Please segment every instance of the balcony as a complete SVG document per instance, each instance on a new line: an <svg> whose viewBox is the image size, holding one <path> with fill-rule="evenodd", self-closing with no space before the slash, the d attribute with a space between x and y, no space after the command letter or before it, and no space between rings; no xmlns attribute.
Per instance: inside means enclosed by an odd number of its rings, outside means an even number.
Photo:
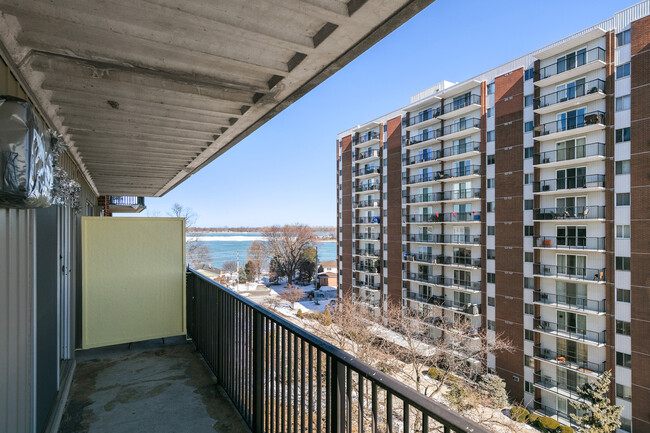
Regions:
<svg viewBox="0 0 650 433"><path fill-rule="evenodd" d="M354 190L356 193L363 192L379 190L381 185L380 182L376 181L374 182L368 182L359 184L355 186Z"/></svg>
<svg viewBox="0 0 650 433"><path fill-rule="evenodd" d="M436 254L414 253L405 253L403 260L407 262L409 261L413 261L437 265L444 266L458 267L475 268L481 268L481 258L461 257L447 256Z"/></svg>
<svg viewBox="0 0 650 433"><path fill-rule="evenodd" d="M438 213L438 212L430 214L414 214L403 216L403 223L471 223L479 223L481 220L481 212L471 211L473 212L460 212Z"/></svg>
<svg viewBox="0 0 650 433"><path fill-rule="evenodd" d="M355 219L355 223L358 224L379 224L382 217L378 216L366 216L364 217L359 217Z"/></svg>
<svg viewBox="0 0 650 433"><path fill-rule="evenodd" d="M577 105L582 105L595 100L602 99L606 96L605 89L605 81L597 79L581 84L569 88L548 94L534 100L534 111L538 114L545 114L557 111L565 111Z"/></svg>
<svg viewBox="0 0 650 433"><path fill-rule="evenodd" d="M421 147L421 145L430 144L439 141L439 139L443 134L442 128L431 130L427 130L423 131L416 135L409 135L409 137L402 140L403 147L407 147L411 148Z"/></svg>
<svg viewBox="0 0 650 433"><path fill-rule="evenodd" d="M137 213L141 212L146 209L144 197L130 196L109 196L109 208L111 213Z"/></svg>
<svg viewBox="0 0 650 433"><path fill-rule="evenodd" d="M450 244L469 245L481 245L481 235L448 234L449 235L426 233L428 234L412 234L404 235L404 241L408 242L421 243Z"/></svg>
<svg viewBox="0 0 650 433"><path fill-rule="evenodd" d="M444 105L440 118L445 120L454 117L463 115L481 108L481 96L476 94L469 94L464 97L456 98L452 101Z"/></svg>
<svg viewBox="0 0 650 433"><path fill-rule="evenodd" d="M548 391L565 398L569 398L578 401L582 401L582 400L577 391L579 386L574 386L567 383L562 383L555 380L539 371L534 373L534 387Z"/></svg>
<svg viewBox="0 0 650 433"><path fill-rule="evenodd" d="M428 150L419 154L403 159L403 163L405 166L418 165L437 160L440 156L441 152L439 151Z"/></svg>
<svg viewBox="0 0 650 433"><path fill-rule="evenodd" d="M601 161L605 159L606 155L606 145L603 143L589 143L591 144L578 145L561 149L533 154L533 164L537 166L542 165L545 167L558 167L578 163L585 163L595 161Z"/></svg>
<svg viewBox="0 0 650 433"><path fill-rule="evenodd" d="M593 174L591 175L586 175L562 178L537 181L533 183L533 192L537 194L549 194L569 192L576 192L572 191L578 189L582 192L604 191L605 187L605 175L601 174Z"/></svg>
<svg viewBox="0 0 650 433"><path fill-rule="evenodd" d="M194 272L189 272L187 281L188 301L187 326L189 335L224 389L254 433L266 431L285 431L285 422L291 423L294 431L304 430L315 425L317 431L329 432L347 429L343 407L359 407L362 411L357 421L348 420L360 431L366 431L364 411L369 415L381 409L375 399L362 392L366 380L372 389L403 401L410 409L411 415L435 428L440 422L448 431L486 433L486 429L469 421L393 378L374 369L276 314ZM288 392L292 388L301 392ZM408 429L408 425L397 428Z"/></svg>
<svg viewBox="0 0 650 433"><path fill-rule="evenodd" d="M450 300L445 300L445 298L440 296L429 296L427 297L415 292L407 291L406 294L407 299L436 306L448 310L465 314L472 316L476 316L481 314L481 304L461 303Z"/></svg>
<svg viewBox="0 0 650 433"><path fill-rule="evenodd" d="M410 117L404 117L402 120L402 126L404 129L412 127L417 125L420 127L425 127L438 121L439 121L438 117L443 113L441 107L437 108L430 108Z"/></svg>
<svg viewBox="0 0 650 433"><path fill-rule="evenodd" d="M381 288L379 284L371 284L361 280L354 280L353 285L355 287L364 290L379 291Z"/></svg>
<svg viewBox="0 0 650 433"><path fill-rule="evenodd" d="M583 267L569 266L561 266L533 263L533 269L534 275L540 277L550 277L564 279L586 281L598 283L605 283L605 268L600 269Z"/></svg>
<svg viewBox="0 0 650 433"><path fill-rule="evenodd" d="M364 200L356 202L353 203L353 207L356 208L378 208L379 206L379 200L377 199L372 199L368 200Z"/></svg>
<svg viewBox="0 0 650 433"><path fill-rule="evenodd" d="M538 141L548 141L555 140L580 134L584 134L595 131L601 130L605 128L605 113L600 111L594 111L583 115L573 116L539 125L534 128L534 139Z"/></svg>
<svg viewBox="0 0 650 433"><path fill-rule="evenodd" d="M359 161L369 159L379 158L380 154L379 150L377 149L370 149L370 148L365 151L359 153L355 155L355 161Z"/></svg>
<svg viewBox="0 0 650 433"><path fill-rule="evenodd" d="M577 429L582 427L574 421L567 412L547 406L538 401L533 401L533 411L538 414L544 416L550 417L561 423L571 426Z"/></svg>
<svg viewBox="0 0 650 433"><path fill-rule="evenodd" d="M537 221L553 221L560 222L568 220L605 220L605 206L574 206L572 207L546 208L537 208L533 210L533 219Z"/></svg>
<svg viewBox="0 0 650 433"><path fill-rule="evenodd" d="M562 353L558 353L552 350L543 348L539 345L534 345L533 358L558 366L594 377L599 376L607 370L605 360L601 363L596 363L586 360L578 359L577 354Z"/></svg>
<svg viewBox="0 0 650 433"><path fill-rule="evenodd" d="M359 146L365 145L369 145L379 141L379 132L371 131L366 133L360 134L353 139L354 147Z"/></svg>
<svg viewBox="0 0 650 433"><path fill-rule="evenodd" d="M479 118L469 118L467 119L462 119L444 127L443 134L443 140L451 140L466 136L480 131L480 125L481 123Z"/></svg>
<svg viewBox="0 0 650 433"><path fill-rule="evenodd" d="M436 171L435 172L431 171L409 176L403 178L403 183L408 185L441 181L441 182L453 180L460 180L457 178L462 178L470 176L480 176L481 172L481 165L467 165L444 170Z"/></svg>
<svg viewBox="0 0 650 433"><path fill-rule="evenodd" d="M444 301L444 297L432 295L433 296L426 296L419 293L412 292L407 290L404 295L407 299L412 300L419 302L437 306L441 305Z"/></svg>
<svg viewBox="0 0 650 433"><path fill-rule="evenodd" d="M381 271L379 266L373 266L361 263L359 263L352 266L355 271L367 273L372 274L377 274Z"/></svg>
<svg viewBox="0 0 650 433"><path fill-rule="evenodd" d="M560 61L547 66L534 73L534 84L539 87L543 87L562 82L594 70L605 67L606 61L605 49L597 47L578 54L571 60Z"/></svg>
<svg viewBox="0 0 650 433"><path fill-rule="evenodd" d="M534 237L534 248L546 249L567 250L593 251L600 252L605 250L605 237L592 237L570 236L560 237L548 236Z"/></svg>
<svg viewBox="0 0 650 433"><path fill-rule="evenodd" d="M360 167L357 169L353 168L352 173L354 177L361 179L370 178L370 177L379 176L381 169L380 165L373 165L365 167Z"/></svg>
<svg viewBox="0 0 650 433"><path fill-rule="evenodd" d="M378 233L365 233L359 232L354 234L354 239L358 240L362 240L379 241L380 239L380 234Z"/></svg>
<svg viewBox="0 0 650 433"><path fill-rule="evenodd" d="M542 320L538 318L534 318L533 323L533 331L543 333L554 336L596 345L604 345L606 342L605 336L607 332L604 330L599 332L582 329L578 329L574 327L569 326L563 329L558 329L557 324L552 322Z"/></svg>
<svg viewBox="0 0 650 433"><path fill-rule="evenodd" d="M380 257L380 251L372 249L355 249L355 251L354 255L356 255L364 257L371 257L376 258Z"/></svg>
<svg viewBox="0 0 650 433"><path fill-rule="evenodd" d="M533 302L538 304L556 307L567 310L591 313L602 314L606 312L606 306L605 299L598 300L571 296L559 295L537 291L533 291Z"/></svg>
<svg viewBox="0 0 650 433"><path fill-rule="evenodd" d="M471 156L467 154L480 154L481 148L481 143L477 141L471 141L456 145L447 147L443 149L441 154L438 158L442 161L446 161Z"/></svg>
<svg viewBox="0 0 650 433"><path fill-rule="evenodd" d="M425 273L421 273L404 272L404 279L450 288L463 291L476 292L480 292L481 288L481 283L461 280L457 280L453 278L445 277L442 275L432 275Z"/></svg>

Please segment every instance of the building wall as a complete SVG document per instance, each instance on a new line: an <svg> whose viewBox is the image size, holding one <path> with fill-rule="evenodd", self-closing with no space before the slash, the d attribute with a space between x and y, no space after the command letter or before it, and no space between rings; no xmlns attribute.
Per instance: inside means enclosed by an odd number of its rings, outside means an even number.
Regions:
<svg viewBox="0 0 650 433"><path fill-rule="evenodd" d="M342 176L340 177L342 188L342 196L341 200L342 206L342 229L340 241L340 249L341 263L339 283L343 294L350 294L352 290L353 275L352 270L352 259L353 239L352 220L353 216L352 203L352 136L348 135L340 140L341 144L341 156Z"/></svg>
<svg viewBox="0 0 650 433"><path fill-rule="evenodd" d="M402 173L401 160L402 156L401 137L401 126L402 120L400 115L387 121L387 172L387 202L384 208L387 212L386 236L387 240L387 268L388 276L386 280L387 284L387 298L390 305L400 305L402 296L402 212Z"/></svg>

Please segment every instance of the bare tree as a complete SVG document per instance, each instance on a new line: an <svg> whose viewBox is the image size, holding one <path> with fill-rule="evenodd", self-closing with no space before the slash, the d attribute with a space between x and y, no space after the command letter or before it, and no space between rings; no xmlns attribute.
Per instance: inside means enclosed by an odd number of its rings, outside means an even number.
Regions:
<svg viewBox="0 0 650 433"><path fill-rule="evenodd" d="M168 216L172 217L181 218L185 218L186 222L186 229L194 226L198 217L198 216L191 208L182 206L178 203L174 203L172 207L168 213Z"/></svg>
<svg viewBox="0 0 650 433"><path fill-rule="evenodd" d="M168 213L169 216L179 218L184 218L186 222L186 260L188 265L193 268L197 269L205 266L212 261L211 253L209 248L205 243L200 241L197 236L187 236L187 232L195 223L198 216L191 208L182 206L178 203L174 203L174 204Z"/></svg>
<svg viewBox="0 0 650 433"><path fill-rule="evenodd" d="M247 251L247 259L251 262L253 275L256 279L260 276L263 268L268 260L268 256L267 249L263 242L259 241L253 241L249 247Z"/></svg>
<svg viewBox="0 0 650 433"><path fill-rule="evenodd" d="M305 297L305 293L297 287L292 286L288 285L286 289L278 295L284 300L291 303L291 307L293 310L295 302L299 301Z"/></svg>
<svg viewBox="0 0 650 433"><path fill-rule="evenodd" d="M237 265L235 261L227 261L223 263L222 267L222 271L226 272L227 273L233 273L237 272Z"/></svg>
<svg viewBox="0 0 650 433"><path fill-rule="evenodd" d="M274 257L286 271L288 281L288 285L292 283L305 249L313 244L316 239L313 229L308 226L299 224L293 225L275 226L264 229L263 233L266 239L266 243L268 255Z"/></svg>

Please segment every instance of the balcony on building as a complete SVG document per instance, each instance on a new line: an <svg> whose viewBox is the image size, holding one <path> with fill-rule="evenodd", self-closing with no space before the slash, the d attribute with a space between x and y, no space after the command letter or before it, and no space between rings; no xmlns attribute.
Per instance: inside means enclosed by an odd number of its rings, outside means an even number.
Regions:
<svg viewBox="0 0 650 433"><path fill-rule="evenodd" d="M145 198L136 196L110 196L109 201L109 206L111 213L139 213L146 209L145 202Z"/></svg>
<svg viewBox="0 0 650 433"><path fill-rule="evenodd" d="M372 165L357 168L353 168L353 177L357 178L358 180L371 178L380 176L381 168L379 165L374 164Z"/></svg>
<svg viewBox="0 0 650 433"><path fill-rule="evenodd" d="M380 241L380 234L378 233L370 233L358 232L354 234L354 239L357 240Z"/></svg>
<svg viewBox="0 0 650 433"><path fill-rule="evenodd" d="M352 266L355 271L370 274L379 274L381 268L377 265L370 265L366 263L357 263Z"/></svg>
<svg viewBox="0 0 650 433"><path fill-rule="evenodd" d="M356 185L355 184L354 191L355 193L359 193L371 191L376 191L380 189L381 183L377 180L368 180L370 181L361 182Z"/></svg>
<svg viewBox="0 0 650 433"><path fill-rule="evenodd" d="M478 281L472 281L447 277L443 275L434 275L424 272L407 272L405 271L403 275L404 279L436 286L450 288L456 290L465 292L476 293L481 291L481 283Z"/></svg>
<svg viewBox="0 0 650 433"><path fill-rule="evenodd" d="M468 234L445 234L421 233L419 234L403 234L405 242L418 243L448 244L459 245L481 245L481 234L474 235Z"/></svg>
<svg viewBox="0 0 650 433"><path fill-rule="evenodd" d="M361 216L363 217L358 217L354 219L354 223L361 225L370 225L379 224L381 220L381 216Z"/></svg>
<svg viewBox="0 0 650 433"><path fill-rule="evenodd" d="M446 141L451 140L458 139L479 132L481 123L480 118L462 118L444 127L442 139Z"/></svg>
<svg viewBox="0 0 650 433"><path fill-rule="evenodd" d="M440 118L444 120L463 115L479 109L481 108L481 95L468 93L460 97L453 98L453 100L445 104L444 104Z"/></svg>
<svg viewBox="0 0 650 433"><path fill-rule="evenodd" d="M362 257L375 258L379 258L381 255L381 251L368 248L356 248L353 253L353 255L356 255Z"/></svg>
<svg viewBox="0 0 650 433"><path fill-rule="evenodd" d="M354 147L362 147L369 146L373 144L378 144L380 136L379 132L375 131L368 131L366 132L360 133L355 137L353 139L353 143Z"/></svg>
<svg viewBox="0 0 650 433"><path fill-rule="evenodd" d="M570 399L581 402L583 401L577 392L579 385L566 382L561 382L554 379L550 376L538 370L534 374L534 381L533 383L535 387L545 391L550 392L561 397ZM584 380L585 384L587 381L586 376Z"/></svg>
<svg viewBox="0 0 650 433"><path fill-rule="evenodd" d="M533 155L533 163L535 166L548 167L559 167L579 163L585 163L599 161L604 161L606 157L606 147L605 143L588 143L590 144L576 145L571 147L548 151L537 153Z"/></svg>
<svg viewBox="0 0 650 433"><path fill-rule="evenodd" d="M554 307L565 310L590 314L603 315L606 311L606 306L605 299L592 299L585 297L570 296L544 292L535 290L533 293L533 303L546 306Z"/></svg>
<svg viewBox="0 0 650 433"><path fill-rule="evenodd" d="M545 87L566 81L576 77L582 76L589 72L605 67L606 63L606 54L604 48L596 47L588 50L582 49L573 54L566 56L556 62L541 68L533 74L534 85L538 87ZM539 53L535 55L546 55L543 53Z"/></svg>
<svg viewBox="0 0 650 433"><path fill-rule="evenodd" d="M569 413L562 410L550 407L537 400L532 402L532 411L539 415L544 416L550 417L563 424L579 429L581 426L573 421ZM572 413L576 413L573 410Z"/></svg>
<svg viewBox="0 0 650 433"><path fill-rule="evenodd" d="M533 219L537 221L548 221L561 222L571 220L605 220L605 206L600 206L594 205L592 206L574 206L550 208L537 208L533 209Z"/></svg>
<svg viewBox="0 0 650 433"><path fill-rule="evenodd" d="M533 272L535 277L546 277L565 280L574 281L596 283L605 283L605 268L590 268L579 266L561 266L538 263L533 263Z"/></svg>
<svg viewBox="0 0 650 433"><path fill-rule="evenodd" d="M407 185L424 184L437 182L460 181L480 177L481 173L481 165L462 165L464 166L454 167L449 169L434 171L429 171L409 176L403 178L403 183Z"/></svg>
<svg viewBox="0 0 650 433"><path fill-rule="evenodd" d="M363 208L379 208L379 199L365 199L367 200L362 200L354 202L353 204L354 208L360 209Z"/></svg>
<svg viewBox="0 0 650 433"><path fill-rule="evenodd" d="M572 236L566 235L568 236L540 236L534 238L534 248L553 250L564 250L592 252L605 252L605 237L589 237L576 235Z"/></svg>
<svg viewBox="0 0 650 433"><path fill-rule="evenodd" d="M437 158L441 161L451 161L457 159L466 158L470 158L474 156L480 155L481 149L481 143L478 141L465 141L464 143L460 143L452 146L445 147Z"/></svg>
<svg viewBox="0 0 650 433"><path fill-rule="evenodd" d="M412 134L407 138L402 138L402 146L411 149L415 149L439 142L443 134L442 128L437 129L429 130L424 130L417 134L413 135Z"/></svg>
<svg viewBox="0 0 650 433"><path fill-rule="evenodd" d="M533 347L533 357L540 361L593 377L597 377L603 374L607 369L607 365L606 361L599 363L591 362L586 359L582 359L575 353L563 352L565 353L559 353L553 350L544 348L539 344Z"/></svg>
<svg viewBox="0 0 650 433"><path fill-rule="evenodd" d="M605 174L591 174L589 175L580 175L562 178L548 179L537 181L533 183L533 193L541 195L549 195L568 192L577 192L574 190L580 190L581 193L601 191L605 190Z"/></svg>
<svg viewBox="0 0 650 433"><path fill-rule="evenodd" d="M377 159L380 157L380 153L379 149L375 149L369 148L364 151L360 152L355 155L355 161L362 161L366 162Z"/></svg>
<svg viewBox="0 0 650 433"><path fill-rule="evenodd" d="M471 212L445 212L447 213L438 212L423 214L411 214L403 216L403 223L418 224L443 223L451 223L449 224L458 223L462 224L473 223L481 223L481 211L473 211Z"/></svg>
<svg viewBox="0 0 650 433"><path fill-rule="evenodd" d="M375 291L379 291L381 288L379 284L377 283L372 283L361 280L354 280L353 285L356 288L363 290Z"/></svg>
<svg viewBox="0 0 650 433"><path fill-rule="evenodd" d="M441 151L430 149L412 156L403 158L403 165L411 167L417 167L429 164L440 159Z"/></svg>
<svg viewBox="0 0 650 433"><path fill-rule="evenodd" d="M576 83L574 86L547 94L534 99L534 112L537 114L545 114L560 111L565 111L578 105L583 105L600 99L604 99L606 95L605 88L605 81L600 79L596 79L583 83Z"/></svg>
<svg viewBox="0 0 650 433"><path fill-rule="evenodd" d="M538 141L550 141L581 134L585 134L591 132L605 129L605 113L601 111L594 111L581 115L574 115L558 120L542 124L534 128L534 139Z"/></svg>
<svg viewBox="0 0 650 433"><path fill-rule="evenodd" d="M533 331L544 334L576 341L595 346L604 346L606 343L606 330L598 331L583 329L578 329L577 327L567 326L559 329L556 323L537 318L533 318Z"/></svg>
<svg viewBox="0 0 650 433"><path fill-rule="evenodd" d="M481 314L481 305L472 303L462 303L450 300L446 300L444 297L435 295L429 296L424 296L419 293L413 292L409 290L405 294L407 299L430 305L433 305L442 309L464 314L470 316L477 316Z"/></svg>
<svg viewBox="0 0 650 433"><path fill-rule="evenodd" d="M405 253L403 259L404 262L414 262L423 263L441 266L457 267L466 268L477 269L481 267L481 259L462 256L447 256L440 254L430 254L418 252L412 253Z"/></svg>
<svg viewBox="0 0 650 433"><path fill-rule="evenodd" d="M413 115L405 116L402 120L402 125L405 130L407 130L413 127L424 128L440 122L441 119L440 116L442 113L442 108L438 107L434 108L432 107Z"/></svg>

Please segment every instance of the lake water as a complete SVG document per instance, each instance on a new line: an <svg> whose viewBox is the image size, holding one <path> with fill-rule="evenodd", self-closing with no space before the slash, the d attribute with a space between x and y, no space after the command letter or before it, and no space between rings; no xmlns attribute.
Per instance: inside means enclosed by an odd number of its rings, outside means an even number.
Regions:
<svg viewBox="0 0 650 433"><path fill-rule="evenodd" d="M221 268L224 262L237 260L237 251L239 251L239 261L242 266L246 261L247 251L250 245L254 241L264 241L265 239L261 233L211 233L207 234L198 234L198 240L208 246L211 253L213 267ZM336 241L317 242L318 261L336 260ZM188 236L195 237L195 234L188 234Z"/></svg>

